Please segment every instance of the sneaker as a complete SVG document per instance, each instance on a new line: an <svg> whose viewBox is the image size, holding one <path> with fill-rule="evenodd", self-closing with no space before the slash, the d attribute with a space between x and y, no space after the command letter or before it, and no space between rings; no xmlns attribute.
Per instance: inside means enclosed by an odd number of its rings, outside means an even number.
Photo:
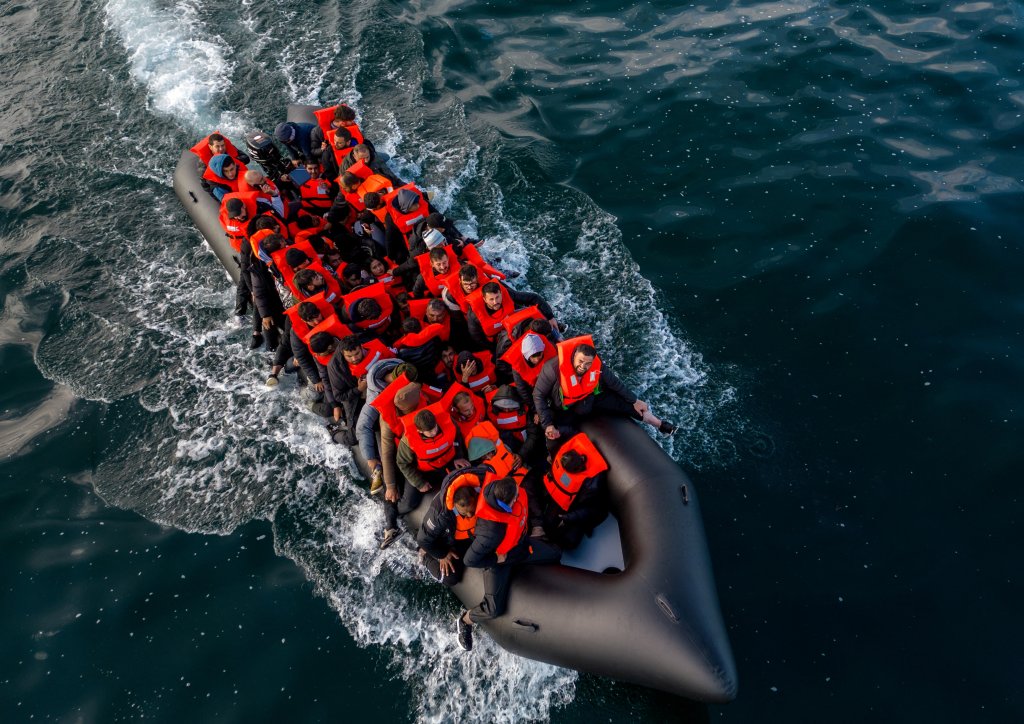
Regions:
<svg viewBox="0 0 1024 724"><path fill-rule="evenodd" d="M250 344L250 349L253 350L260 348L263 345L264 339L262 335L263 334L255 333L252 337Z"/></svg>
<svg viewBox="0 0 1024 724"><path fill-rule="evenodd" d="M659 432L664 435L671 435L676 432L677 428L674 424L666 420L663 420L658 428Z"/></svg>
<svg viewBox="0 0 1024 724"><path fill-rule="evenodd" d="M464 623L464 617L467 612L464 608L458 615L456 622L457 637L460 648L466 651L471 651L473 643L472 625Z"/></svg>
<svg viewBox="0 0 1024 724"><path fill-rule="evenodd" d="M272 374L267 377L266 384L269 387L273 387L279 385L279 380L277 374Z"/></svg>
<svg viewBox="0 0 1024 724"><path fill-rule="evenodd" d="M397 528L391 528L385 530L379 546L379 550L383 550L391 546L401 535L401 530Z"/></svg>
<svg viewBox="0 0 1024 724"><path fill-rule="evenodd" d="M370 495L379 495L386 487L383 480L383 472L381 467L377 467L372 472L370 480Z"/></svg>

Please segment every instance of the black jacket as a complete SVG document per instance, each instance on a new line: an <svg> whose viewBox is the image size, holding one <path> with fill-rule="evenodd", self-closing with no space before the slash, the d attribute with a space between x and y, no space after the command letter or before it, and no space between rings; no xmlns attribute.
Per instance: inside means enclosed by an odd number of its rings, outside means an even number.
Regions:
<svg viewBox="0 0 1024 724"><path fill-rule="evenodd" d="M463 562L467 567L480 568L489 568L498 565L496 551L506 533L506 524L478 517L473 542L463 558ZM523 535L518 543L507 555L506 565L526 559L528 553L528 531L524 530ZM483 492L485 499L492 507L499 509L494 496L494 485L488 485Z"/></svg>
<svg viewBox="0 0 1024 724"><path fill-rule="evenodd" d="M556 357L547 362L542 369L533 391L534 406L540 418L539 423L542 429L554 423L555 412L562 410L562 396L559 383L558 358ZM638 399L634 393L628 389L610 369L602 365L597 394L616 394L632 405ZM595 395L591 394L571 407L573 415L582 416L589 414L593 407Z"/></svg>
<svg viewBox="0 0 1024 724"><path fill-rule="evenodd" d="M516 310L535 305L545 319L551 319L554 315L552 308L540 295L533 292L516 290L505 286ZM469 310L466 315L469 332L474 341L485 349L495 349L495 343L488 340L478 319L473 311Z"/></svg>
<svg viewBox="0 0 1024 724"><path fill-rule="evenodd" d="M417 544L430 555L437 559L444 558L452 549L457 547L465 549L470 543L455 540L457 513L445 506L445 497L454 478L468 472L477 472L482 478L488 469L483 466L454 471L445 478L439 491L433 498L417 535Z"/></svg>

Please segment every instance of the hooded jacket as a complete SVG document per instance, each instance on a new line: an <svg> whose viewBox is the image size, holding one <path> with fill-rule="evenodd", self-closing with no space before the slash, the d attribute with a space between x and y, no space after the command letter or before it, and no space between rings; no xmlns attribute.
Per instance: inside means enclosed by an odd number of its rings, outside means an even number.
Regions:
<svg viewBox="0 0 1024 724"><path fill-rule="evenodd" d="M480 568L490 568L498 565L496 552L506 533L506 524L478 517L473 542L463 558L464 563L467 567ZM529 548L527 530L518 543L507 555L506 564L511 564L524 560L528 555ZM494 485L487 485L482 493L487 503L495 508L499 507L494 496Z"/></svg>
<svg viewBox="0 0 1024 724"><path fill-rule="evenodd" d="M429 555L437 559L444 558L453 548L462 555L469 544L468 540L460 543L455 540L456 521L457 513L446 506L446 497L453 481L465 473L478 473L482 479L488 470L485 466L478 466L455 471L446 477L439 491L432 500L417 535L417 544Z"/></svg>
<svg viewBox="0 0 1024 724"><path fill-rule="evenodd" d="M380 418L378 411L370 404L388 384L383 378L403 361L394 357L375 362L367 371L367 386L365 403L359 415L356 425L356 434L360 450L366 459L380 459L375 430Z"/></svg>

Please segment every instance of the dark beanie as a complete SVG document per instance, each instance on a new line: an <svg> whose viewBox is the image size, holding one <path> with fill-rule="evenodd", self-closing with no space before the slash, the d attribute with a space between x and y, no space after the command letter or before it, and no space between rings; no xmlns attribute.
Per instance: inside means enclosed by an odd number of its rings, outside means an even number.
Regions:
<svg viewBox="0 0 1024 724"><path fill-rule="evenodd" d="M315 354L322 354L326 353L333 339L329 334L317 334L310 342L310 350Z"/></svg>
<svg viewBox="0 0 1024 724"><path fill-rule="evenodd" d="M444 218L443 214L435 212L430 214L426 218L426 225L433 228L442 228L444 225Z"/></svg>
<svg viewBox="0 0 1024 724"><path fill-rule="evenodd" d="M285 122L277 125L275 129L275 137L282 142L287 143L292 141L296 132L294 126L289 123Z"/></svg>
<svg viewBox="0 0 1024 724"><path fill-rule="evenodd" d="M285 260L288 266L294 268L302 264L310 261L310 259L306 253L299 249L295 248L288 248L285 254Z"/></svg>
<svg viewBox="0 0 1024 724"><path fill-rule="evenodd" d="M244 208L244 205L241 199L235 198L227 200L225 207L229 216L233 217L243 212Z"/></svg>

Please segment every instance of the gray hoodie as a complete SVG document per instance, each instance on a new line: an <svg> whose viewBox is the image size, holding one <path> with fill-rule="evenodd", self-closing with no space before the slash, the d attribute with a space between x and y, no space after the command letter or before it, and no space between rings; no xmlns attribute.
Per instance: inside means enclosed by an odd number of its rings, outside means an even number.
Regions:
<svg viewBox="0 0 1024 724"><path fill-rule="evenodd" d="M356 425L355 432L361 453L367 460L380 458L375 432L379 419L379 412L370 404L387 385L385 376L404 361L400 359L390 358L377 361L371 365L367 371L367 379L366 400L360 412Z"/></svg>

